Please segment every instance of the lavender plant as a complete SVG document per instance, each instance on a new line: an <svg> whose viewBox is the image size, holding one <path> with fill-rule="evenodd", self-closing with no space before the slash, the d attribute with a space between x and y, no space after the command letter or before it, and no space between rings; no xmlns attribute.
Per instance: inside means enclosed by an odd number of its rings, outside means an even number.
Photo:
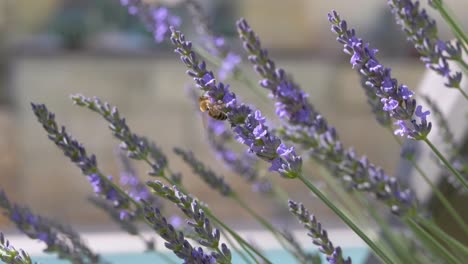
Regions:
<svg viewBox="0 0 468 264"><path fill-rule="evenodd" d="M4 236L4 234L0 232L0 259L5 262L7 263L16 264L29 264L33 263L30 257L26 252L21 249L18 250L14 248Z"/></svg>
<svg viewBox="0 0 468 264"><path fill-rule="evenodd" d="M11 202L3 190L0 190L0 206L3 210L3 214L6 216L16 225L18 229L32 239L38 240L46 244L45 252L57 253L59 258L68 260L74 263L97 263L101 262L99 255L95 254L83 241L77 232L66 226L62 225L51 219L32 213L30 209ZM13 251L5 255L11 259L13 263L23 263L18 261L31 261L22 254L18 255ZM0 241L3 242L3 236L1 236ZM8 248L7 244L2 243Z"/></svg>
<svg viewBox="0 0 468 264"><path fill-rule="evenodd" d="M182 20L163 5L153 5L140 0L121 0L120 4L132 15L139 17L158 43L169 39L196 85L190 95L195 102L202 95L211 117L207 125L208 141L214 151L229 168L257 187L264 183L267 194L288 202L288 209L304 226L313 243L329 263L351 263L339 246L334 246L320 222L302 205L277 194L273 180L260 177L257 164L264 161L269 167L269 171L289 180L299 180L367 244L382 263L418 263L427 262L462 263L468 254L468 247L447 233L426 216L428 209L418 203L413 193L365 157L359 157L352 148L345 148L336 131L308 100L308 96L285 70L278 68L262 46L259 38L244 19L238 21L237 30L255 70L260 77L259 86L269 90L276 107L276 115L283 121L277 130L255 106L245 105L224 81L232 76L253 89L257 89L241 69L242 58L230 48L225 38L216 34L211 28L200 4L194 0L184 0L181 4L191 10L194 24L200 37L201 44L189 42L179 30ZM167 156L153 141L132 131L116 107L95 98L73 95L72 100L76 105L87 108L104 118L114 136L120 143L122 169L119 181L103 173L98 167L97 159L55 121L55 116L45 105L32 103L32 110L50 139L85 175L97 195L90 200L107 213L123 230L132 235L140 235L139 223L144 223L165 241L165 246L185 263L217 263L226 264L235 262L231 250L237 251L246 263L274 263L258 249L248 242L216 216L208 205L196 197L182 181L182 175L170 169ZM391 70L380 63L373 48L356 34L336 12L332 11L327 17L338 40L344 47L344 52L351 56L350 63L361 76L362 84L377 121L396 135L425 142L464 188L468 189L466 179L451 161L456 160L463 166L464 161L453 155L449 162L427 138L432 128L431 118L445 120L434 105L432 114L417 103L414 92L391 76ZM465 35L453 21L447 18L442 1L430 1L431 5L438 10L454 30L458 41L454 44L439 40L435 23L420 6L418 2L388 0L390 8L427 67L444 76L448 87L457 88L466 97L460 85L462 73L452 71L447 62L452 60L467 68L462 54L466 47ZM0 192L0 204L6 214L27 236L47 243L46 251L55 252L74 263L96 263L101 260L82 241L76 232L51 220L32 214L30 210L10 202L4 192ZM396 227L385 222L373 202L364 202L359 193L349 192L339 198L354 196L383 231L388 240L376 242L361 227L367 223L358 223L356 218L349 217L345 211L361 211L361 208L345 210L310 179L312 174L302 165L305 154L327 168L340 181L330 181L326 184L345 183L334 190L355 190L370 193L386 204L404 226L405 236L395 235ZM320 263L316 255L304 250L310 245L301 245L288 230L282 232L241 198L223 177L205 165L189 150L176 147L175 152L213 189L225 197L233 199L257 221L271 232L285 250L290 252L299 263ZM0 233L0 258L10 263L31 263L29 256L22 251L14 250ZM162 212L163 204L160 198L178 207L186 218L187 228L179 228L177 221L168 221ZM465 233L468 233L466 222L425 175L420 173ZM131 160L145 162L150 168L149 174L153 179L144 183L130 164ZM249 154L241 156L226 145L233 139L245 146ZM209 66L199 52L219 67L217 74L209 70ZM446 124L441 121L448 142L455 146ZM154 250L153 240L145 240L148 249ZM406 155L415 167L419 167L412 155ZM392 122L399 127L394 131ZM413 245L411 249L402 245Z"/></svg>

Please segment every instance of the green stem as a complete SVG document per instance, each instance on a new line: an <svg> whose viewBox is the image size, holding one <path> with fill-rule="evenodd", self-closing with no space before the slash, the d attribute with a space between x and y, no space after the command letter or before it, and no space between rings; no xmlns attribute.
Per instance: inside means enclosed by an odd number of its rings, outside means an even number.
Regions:
<svg viewBox="0 0 468 264"><path fill-rule="evenodd" d="M438 150L430 141L430 140L426 138L422 140L431 148L431 149L436 155L452 173L460 182L465 188L466 189L468 190L468 184L461 174L454 168L453 167L443 155Z"/></svg>
<svg viewBox="0 0 468 264"><path fill-rule="evenodd" d="M285 244L285 240L282 233L275 228L272 224L261 216L259 215L242 200L237 194L233 194L231 197L245 210L253 217L262 225L271 232L276 239L281 245L283 248L291 253L291 255L296 256L296 254L291 250L295 246L289 247Z"/></svg>
<svg viewBox="0 0 468 264"><path fill-rule="evenodd" d="M432 191L436 196L439 200L445 207L449 213L453 218L460 226L467 235L468 235L468 227L462 217L458 214L456 210L450 203L443 193L441 193L437 187L432 182L427 175L421 168L414 159L413 157L407 157L407 159L413 166L416 170L422 177L424 180L430 187ZM402 145L401 141L393 134L395 133L391 133L394 139L401 145Z"/></svg>
<svg viewBox="0 0 468 264"><path fill-rule="evenodd" d="M206 210L205 213L215 222L222 227L230 234L239 242L244 244L246 246L264 261L265 263L272 264L270 260L269 260L261 253L247 242L234 231L220 220L213 215L210 210Z"/></svg>
<svg viewBox="0 0 468 264"><path fill-rule="evenodd" d="M465 49L466 49L466 45L468 45L468 38L465 33L460 27L459 25L453 18L449 13L443 1L433 1L436 5L437 10L438 10L451 29L455 36L460 39L460 42Z"/></svg>
<svg viewBox="0 0 468 264"><path fill-rule="evenodd" d="M453 264L460 263L455 257L454 259L453 255L449 252L448 252L446 248L442 245L429 233L424 229L420 227L418 223L411 219L407 219L407 223L413 230L416 234L422 241L426 241L432 245L433 251L437 251L442 255L444 256L444 261L451 261L448 263L455 263Z"/></svg>
<svg viewBox="0 0 468 264"><path fill-rule="evenodd" d="M458 87L459 88L456 88L464 97L467 101L468 99L468 95L462 88Z"/></svg>
<svg viewBox="0 0 468 264"><path fill-rule="evenodd" d="M389 257L385 255L383 251L378 247L376 245L362 230L358 227L340 210L317 188L302 175L299 175L298 178L319 198L338 216L362 239L366 242L366 243L381 259L385 263L393 263Z"/></svg>
<svg viewBox="0 0 468 264"><path fill-rule="evenodd" d="M468 257L468 248L464 245L441 229L436 224L419 217L418 222L419 223L429 230L433 232L439 237L445 241L449 246L450 244L450 248L457 249L465 255L465 257Z"/></svg>
<svg viewBox="0 0 468 264"><path fill-rule="evenodd" d="M408 159L423 178L428 185L430 185L432 192L436 195L439 200L445 207L449 213L453 218L460 226L462 228L466 235L468 235L468 227L467 225L461 216L457 213L456 209L452 206L443 193L440 192L438 188L434 185L428 177L422 170L418 164L414 161L415 160L411 158L409 159Z"/></svg>

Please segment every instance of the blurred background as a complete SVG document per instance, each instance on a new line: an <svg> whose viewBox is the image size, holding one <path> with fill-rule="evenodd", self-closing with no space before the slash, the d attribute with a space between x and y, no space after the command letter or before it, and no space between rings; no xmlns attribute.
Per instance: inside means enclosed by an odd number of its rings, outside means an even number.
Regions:
<svg viewBox="0 0 468 264"><path fill-rule="evenodd" d="M119 176L118 160L115 154L118 144L111 136L106 123L97 115L72 105L69 94L81 93L88 97L96 96L118 107L133 130L154 140L168 155L172 170L181 172L184 176L183 180L191 192L210 205L214 212L231 225L241 228L257 228L253 219L237 206L208 188L172 150L176 146L191 150L220 174L260 212L285 225L296 225L296 219L278 205L255 192L238 175L234 175L217 160L207 143L202 121L192 103L185 94L185 84L191 81L185 74L185 67L167 43L156 44L137 18L130 16L117 0L0 0L0 158L0 185L14 201L29 206L36 212L83 229L115 229L106 215L87 201L93 190L80 172L48 139L30 109L30 102L45 103L58 119L90 152L96 154L102 171L110 175ZM385 1L365 0L348 1L272 0L215 0L199 0L210 18L216 32L232 40L239 53L245 56L237 39L235 21L240 17L245 17L260 36L264 46L268 48L277 65L294 74L294 78L308 94L315 106L337 129L346 146L354 146L358 154L367 155L373 162L382 166L392 176L399 164L399 148L388 133L375 122L359 83L359 79L332 33L327 18L327 12L335 8L360 35L378 48L381 61L392 68L395 77L415 91L425 68L396 25ZM276 174L270 174L273 178L287 189L291 198L301 201L330 228L342 225L331 213L299 183L282 179ZM274 119L274 106L261 101L258 96L240 83L232 82L232 89L247 102L258 106ZM467 4L465 0L446 0L464 27L468 28ZM195 36L189 13L183 8L175 8L174 12L183 18L182 29L190 39ZM452 35L444 23L438 23L441 39L451 39ZM307 162L308 173L316 175L321 172L315 164ZM145 164L135 164L143 178L148 179ZM0 218L0 230L9 229L14 227L5 219ZM247 63L244 67L254 80L258 79ZM167 0L165 4L174 5L179 2ZM178 210L168 206L169 214ZM430 12L434 18L440 18L436 13Z"/></svg>

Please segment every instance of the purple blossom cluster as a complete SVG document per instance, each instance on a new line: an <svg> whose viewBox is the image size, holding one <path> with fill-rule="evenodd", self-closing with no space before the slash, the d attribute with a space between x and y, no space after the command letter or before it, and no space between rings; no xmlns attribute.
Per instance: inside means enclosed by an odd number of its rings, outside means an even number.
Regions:
<svg viewBox="0 0 468 264"><path fill-rule="evenodd" d="M245 49L249 54L249 60L253 63L255 71L263 78L259 84L271 92L276 102L277 114L287 122L284 126L283 137L298 144L305 150L309 151L310 155L319 162L323 164L337 176L349 184L351 188L373 193L377 198L385 202L395 214L403 214L414 211L417 203L411 190L402 188L396 179L388 176L381 168L373 164L365 157L358 157L352 148L345 149L339 138L335 128L329 125L323 116L318 113L308 101L307 96L283 69L276 68L275 63L269 58L267 50L263 48L258 37L250 27L244 18L237 22L237 28Z"/></svg>
<svg viewBox="0 0 468 264"><path fill-rule="evenodd" d="M152 176L163 176L168 163L166 157L162 151L157 147L155 143L151 142L146 138L138 135L132 132L126 123L125 118L121 117L117 108L111 106L107 103L102 103L97 97L93 98L87 98L81 95L73 95L72 99L75 104L79 106L85 107L101 115L109 124L109 128L113 133L114 137L121 141L120 148L127 153L129 158L137 160L145 160L151 164L152 170L148 174Z"/></svg>
<svg viewBox="0 0 468 264"><path fill-rule="evenodd" d="M138 202L144 201L158 208L162 209L162 204L160 200L150 192L148 188L144 182L139 178L137 173L134 167L133 167L129 158L120 151L119 150L118 156L121 165L120 176L120 185L126 189L129 196Z"/></svg>
<svg viewBox="0 0 468 264"><path fill-rule="evenodd" d="M314 120L318 114L313 107L307 100L308 95L303 91L299 87L284 70L276 67L274 62L269 58L267 50L262 48L260 41L245 19L242 19L237 22L237 29L240 37L243 42L243 48L249 53L248 60L254 65L254 69L261 77L260 85L270 91L273 98L275 99L276 113L279 117L286 120L292 125L311 126L314 124Z"/></svg>
<svg viewBox="0 0 468 264"><path fill-rule="evenodd" d="M50 140L54 142L59 148L63 150L65 156L69 157L71 161L77 165L86 176L93 187L94 192L112 203L116 209L120 209L120 214L122 219L133 216L133 211L131 208L130 200L123 194L121 190L112 183L112 176L105 177L98 169L95 155L89 156L83 146L69 134L67 132L64 126L59 130L53 113L49 112L45 105L32 103L32 109L38 120L46 131Z"/></svg>
<svg viewBox="0 0 468 264"><path fill-rule="evenodd" d="M314 215L310 215L309 211L306 209L302 203L297 203L290 200L289 205L290 210L309 231L308 235L312 238L313 244L317 245L320 251L325 254L327 259L329 263L338 264L351 264L352 262L350 257L344 259L341 248L339 247L335 247L329 239L327 231L323 229L321 223L317 221L316 217Z"/></svg>
<svg viewBox="0 0 468 264"><path fill-rule="evenodd" d="M417 140L425 139L430 131L432 126L431 122L427 122L427 116L431 113L428 111L423 111L422 106L416 104L416 100L412 98L414 94L406 85L398 85L398 81L391 76L391 68L386 68L380 64L375 55L378 50L370 48L369 43L364 43L362 39L356 37L354 29L348 29L346 21L342 20L336 11L334 11L328 15L329 20L332 24L332 31L338 35L337 41L344 44L344 52L351 56L350 62L354 68L356 67L366 80L365 84L373 89L375 94L379 97L383 105L383 110L389 113L392 118L397 120L395 124L400 127L395 130L395 134Z"/></svg>
<svg viewBox="0 0 468 264"><path fill-rule="evenodd" d="M234 140L234 136L231 130L225 122L209 118L207 121L206 130L208 142L218 159L222 160L224 165L251 184L254 192L268 193L272 193L272 184L269 178L265 177L260 177L258 170L258 159L251 153L247 151L241 154L237 153L227 144ZM198 102L198 93L194 87L190 86L188 90L189 96L198 110L199 105Z"/></svg>
<svg viewBox="0 0 468 264"><path fill-rule="evenodd" d="M18 264L31 264L33 263L30 257L24 250L20 249L18 250L12 245L10 243L4 236L4 234L0 232L0 260L4 261L5 263Z"/></svg>
<svg viewBox="0 0 468 264"><path fill-rule="evenodd" d="M32 239L36 239L45 243L47 247L44 251L57 253L60 258L69 260L75 263L99 263L100 259L99 255L95 254L82 240L78 234L70 228L59 224L52 220L33 213L29 208L21 206L11 202L3 190L0 190L0 206L4 211L4 215L8 217L17 227L22 232Z"/></svg>
<svg viewBox="0 0 468 264"><path fill-rule="evenodd" d="M120 0L121 5L127 8L129 14L139 16L140 18L147 28L153 35L154 40L158 43L162 42L170 35L169 26L179 27L181 23L181 18L170 13L167 7L160 5L157 6L146 3L142 0Z"/></svg>
<svg viewBox="0 0 468 264"><path fill-rule="evenodd" d="M169 249L173 251L178 257L184 260L183 264L212 264L216 262L216 259L211 255L205 253L201 247L195 248L186 239L183 232L177 232L173 226L167 222L166 218L162 216L158 208L151 207L150 205L146 205L144 209L145 218L152 224L152 228L166 241L165 246Z"/></svg>
<svg viewBox="0 0 468 264"><path fill-rule="evenodd" d="M438 38L437 26L435 20L429 17L425 9L420 8L420 1L402 0L388 0L388 4L395 17L397 24L400 25L407 36L407 40L411 42L419 53L421 61L425 63L426 67L432 69L440 75L447 79L446 87L460 88L460 84L462 77L462 73L451 70L447 61L450 60L461 60L462 54L461 43L457 40L454 45L448 41L444 42Z"/></svg>
<svg viewBox="0 0 468 264"><path fill-rule="evenodd" d="M158 181L148 182L147 185L158 195L167 199L178 206L181 210L190 220L187 221L187 224L192 227L198 236L197 242L201 245L209 248L213 250L212 256L215 258L218 263L230 263L232 258L231 253L227 246L223 243L220 244L220 230L213 228L211 223L199 201L181 192L176 186L170 187Z"/></svg>
<svg viewBox="0 0 468 264"><path fill-rule="evenodd" d="M206 63L203 61L199 62L197 55L192 50L192 46L191 42L185 40L184 35L180 32L172 29L171 41L176 47L175 51L180 54L182 60L189 69L186 73L193 77L196 84L210 100L213 103L220 103L225 105L224 110L227 114L229 121L238 141L248 146L250 151L271 164L270 170L279 172L283 177L294 178L301 173L302 161L300 156L296 155L293 147L286 147L279 138L273 135L269 130L265 119L259 110L254 111L245 104L239 104L234 93L230 92L229 86L222 83L217 84L213 74L206 69Z"/></svg>
<svg viewBox="0 0 468 264"><path fill-rule="evenodd" d="M238 67L242 60L239 55L231 50L227 44L224 37L215 35L209 24L209 20L204 13L202 8L198 2L194 0L184 0L193 17L193 22L196 27L197 32L201 38L201 44L211 55L221 59L221 64L218 71L218 77L220 81L226 80L230 75L235 74L239 70Z"/></svg>

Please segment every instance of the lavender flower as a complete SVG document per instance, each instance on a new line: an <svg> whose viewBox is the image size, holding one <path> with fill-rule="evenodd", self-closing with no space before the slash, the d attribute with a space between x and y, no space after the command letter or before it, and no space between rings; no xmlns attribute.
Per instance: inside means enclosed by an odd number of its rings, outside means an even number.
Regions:
<svg viewBox="0 0 468 264"><path fill-rule="evenodd" d="M136 171L132 165L128 157L120 150L117 155L118 155L121 167L120 174L120 185L123 187L127 187L127 192L134 200L139 201L143 200L157 208L161 209L163 204L158 198L151 193L145 183L144 184L138 176Z"/></svg>
<svg viewBox="0 0 468 264"><path fill-rule="evenodd" d="M154 230L166 241L165 246L169 249L173 251L179 258L183 259L185 264L211 264L215 263L216 259L212 256L204 253L202 248L195 248L184 238L184 233L176 231L172 225L167 222L166 218L161 215L159 209L151 207L149 204L144 207L144 213L147 220L151 223Z"/></svg>
<svg viewBox="0 0 468 264"><path fill-rule="evenodd" d="M362 75L360 75L361 83L361 85L365 92L367 97L367 101L370 106L373 113L377 122L381 125L386 128L392 128L391 117L389 113L389 112L383 110L383 104L380 99L375 93L373 87L366 85L366 79L367 78Z"/></svg>
<svg viewBox="0 0 468 264"><path fill-rule="evenodd" d="M320 252L326 255L326 257L329 263L338 264L351 264L352 262L350 256L346 259L343 258L342 252L340 247L334 247L332 243L328 237L327 231L323 229L321 223L317 221L315 217L309 213L302 203L297 204L296 202L289 200L289 206L290 210L299 220L309 232L308 234L312 239L313 243L319 247Z"/></svg>
<svg viewBox="0 0 468 264"><path fill-rule="evenodd" d="M422 111L422 106L416 104L416 100L411 98L414 93L405 85L399 85L396 79L392 78L391 73L391 69L383 67L375 57L377 50L370 48L368 43L364 44L363 39L356 38L354 29L348 29L346 21L341 20L337 12L334 11L328 15L329 20L332 24L332 31L338 35L337 40L344 45L344 52L352 56L350 62L366 79L366 85L373 88L375 94L380 97L383 104L383 110L389 113L391 117L397 120L395 124L399 125L399 129L395 130L395 134L418 140L425 139L430 131L432 124L426 120L430 111ZM419 119L419 123L416 119Z"/></svg>
<svg viewBox="0 0 468 264"><path fill-rule="evenodd" d="M154 40L158 43L162 42L167 36L168 38L170 32L169 29L170 26L179 27L181 23L181 18L170 13L167 7L159 5L157 6L146 3L142 0L120 0L121 5L128 9L129 14L139 16L140 18L147 28L153 35Z"/></svg>
<svg viewBox="0 0 468 264"><path fill-rule="evenodd" d="M303 149L307 150L314 159L323 164L337 176L349 184L352 188L373 193L378 199L383 200L395 214L405 213L414 211L417 204L411 191L403 189L395 179L386 175L382 169L371 163L364 157L357 157L353 149L344 149L335 128L329 125L325 119L313 107L307 100L307 96L285 71L276 67L274 62L269 58L267 50L262 47L259 39L245 20L241 19L237 24L239 34L244 43L244 47L249 53L249 59L254 65L256 72L263 78L260 82L261 86L269 90L276 101L278 115L288 123L284 125L284 129L280 131L285 138L295 143L300 144Z"/></svg>
<svg viewBox="0 0 468 264"><path fill-rule="evenodd" d="M171 38L172 42L176 47L175 51L181 55L181 59L189 69L187 73L194 78L196 84L212 102L218 102L225 105L225 109L230 123L238 141L248 146L250 151L271 164L270 170L279 172L283 177L294 178L301 172L302 160L295 152L293 148L289 148L282 144L281 140L270 132L268 127L265 123L265 119L259 110L254 111L249 107L243 104L239 105L234 93L230 92L229 86L222 83L216 84L213 73L208 71L204 61L199 62L197 56L192 50L192 46L191 42L185 40L184 35L178 31L172 29L172 34Z"/></svg>
<svg viewBox="0 0 468 264"><path fill-rule="evenodd" d="M238 67L242 60L240 56L229 48L224 38L215 34L209 24L209 20L204 13L202 8L196 0L185 0L185 3L192 15L194 24L198 33L201 37L201 44L210 54L221 59L221 64L218 73L219 80L224 81L231 75L236 73L239 69Z"/></svg>
<svg viewBox="0 0 468 264"><path fill-rule="evenodd" d="M67 259L75 263L97 263L101 261L98 255L92 252L75 231L68 227L61 225L50 219L32 213L29 208L20 206L11 202L10 201L3 190L0 190L0 205L4 210L4 215L8 217L17 227L21 231L29 237L43 242L48 246L43 252L53 252L58 254L59 258Z"/></svg>
<svg viewBox="0 0 468 264"><path fill-rule="evenodd" d="M232 132L225 122L209 118L207 121L206 129L208 142L215 153L217 158L223 161L223 164L226 166L232 171L239 175L252 185L252 189L257 192L268 193L272 191L272 185L270 180L266 177L260 178L258 171L258 160L250 153L248 151L242 154L238 154L227 145L230 141L234 140L234 136ZM198 110L198 97L197 92L194 87L190 86L188 91L190 97Z"/></svg>
<svg viewBox="0 0 468 264"><path fill-rule="evenodd" d="M30 257L26 252L21 249L18 250L14 248L4 236L4 234L0 232L0 260L4 261L5 263L18 264L29 264L33 263Z"/></svg>
<svg viewBox="0 0 468 264"><path fill-rule="evenodd" d="M388 0L388 4L396 19L396 23L400 25L407 36L407 40L411 42L419 53L421 61L425 63L426 67L431 69L447 79L446 87L460 88L460 84L462 76L461 72L453 72L446 61L451 60L461 60L462 54L460 41L458 41L454 44L440 40L438 37L436 22L429 17L425 9L421 8L419 1L403 0Z"/></svg>
<svg viewBox="0 0 468 264"><path fill-rule="evenodd" d="M39 121L48 134L49 139L55 143L59 148L63 150L65 156L69 157L71 161L77 165L88 179L93 187L95 193L112 202L115 208L120 209L122 219L133 215L129 200L112 182L112 176L106 177L98 170L96 158L94 155L88 155L84 147L69 134L66 131L65 127L63 127L59 130L53 113L49 112L45 105L32 103L32 108Z"/></svg>
<svg viewBox="0 0 468 264"><path fill-rule="evenodd" d="M109 127L115 137L122 142L120 146L121 149L127 152L128 156L132 159L139 160L144 160L151 163L152 171L147 174L153 176L163 176L167 165L167 158L159 148L152 142L151 142L146 138L133 133L128 126L125 119L121 117L117 108L111 106L107 103L103 103L96 97L90 99L78 94L72 96L72 99L75 104L79 106L85 107L101 115L109 123Z"/></svg>
<svg viewBox="0 0 468 264"><path fill-rule="evenodd" d="M261 44L259 39L250 27L245 19L242 19L237 22L237 28L239 35L243 42L244 49L249 53L249 60L254 66L255 71L263 78L260 82L261 86L269 90L276 101L276 114L281 118L286 120L293 125L299 125L312 126L317 115L319 115L307 100L308 95L302 91L296 83L287 75L283 69L276 68L275 64L268 56L267 50L262 48Z"/></svg>
<svg viewBox="0 0 468 264"><path fill-rule="evenodd" d="M224 196L230 196L232 193L232 189L225 181L223 177L219 176L214 172L210 169L206 167L203 163L196 159L191 151L185 151L179 148L174 148L174 152L178 155L193 169L194 173L198 174L210 187L219 192Z"/></svg>
<svg viewBox="0 0 468 264"><path fill-rule="evenodd" d="M213 255L218 262L219 263L231 263L231 253L224 243L221 244L221 251L218 247L220 244L220 234L219 230L213 228L210 221L206 216L202 207L198 201L178 190L176 186L170 187L158 181L148 182L147 185L156 193L177 205L181 210L190 220L187 221L188 225L192 226L199 237L198 242L202 245L216 251Z"/></svg>

